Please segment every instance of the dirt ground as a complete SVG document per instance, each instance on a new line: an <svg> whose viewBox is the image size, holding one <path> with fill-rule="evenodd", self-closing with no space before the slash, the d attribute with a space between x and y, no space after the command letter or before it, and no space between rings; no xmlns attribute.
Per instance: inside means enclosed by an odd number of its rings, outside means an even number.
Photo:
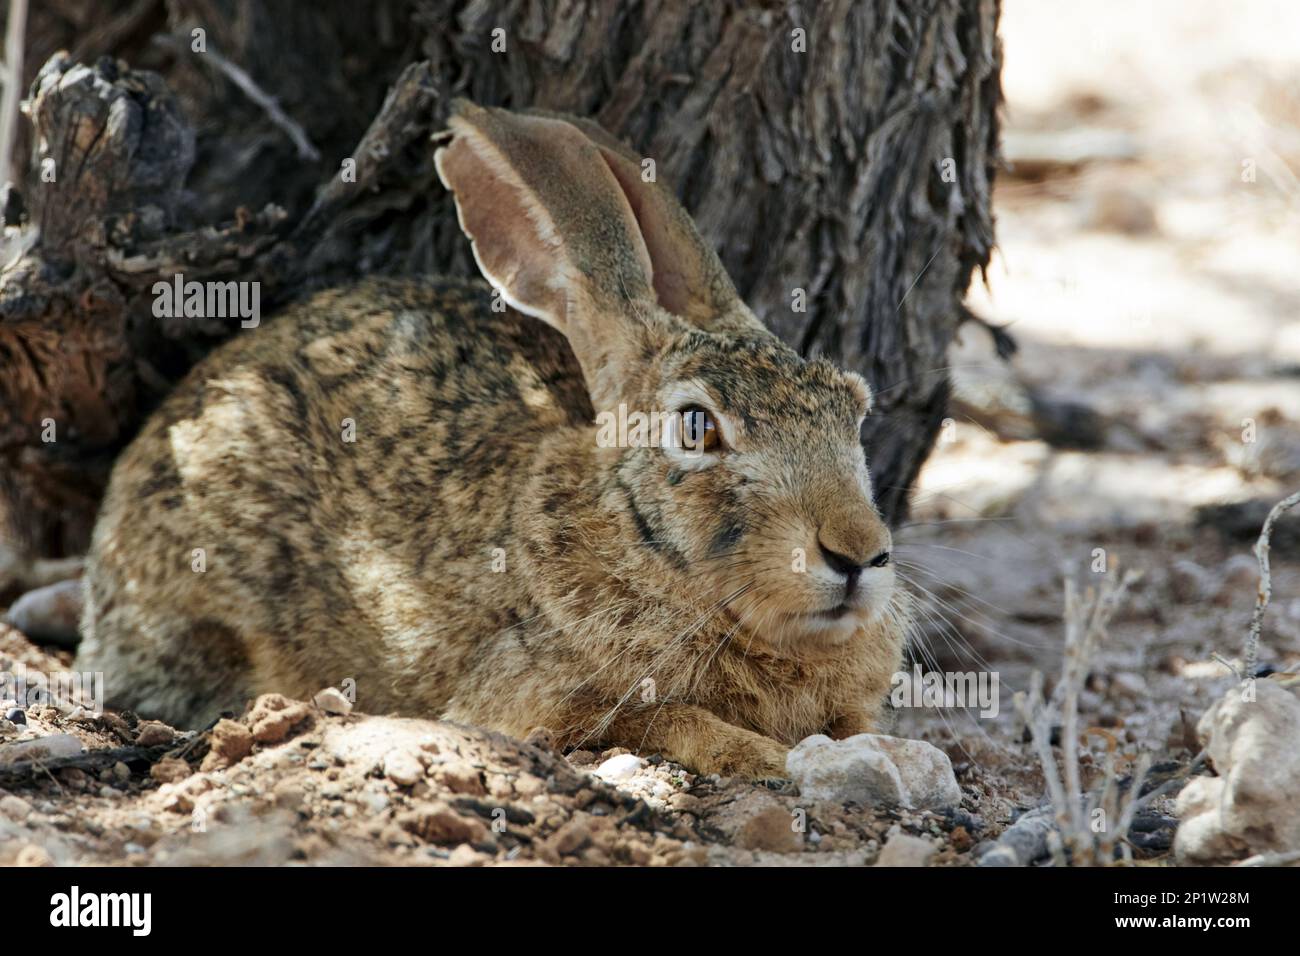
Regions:
<svg viewBox="0 0 1300 956"><path fill-rule="evenodd" d="M961 810L939 813L807 803L795 793L694 775L650 755L555 753L544 739L525 743L434 722L332 712L272 698L204 738L173 737L169 729L111 713L96 718L33 707L22 726L0 721L0 745L62 732L89 750L125 748L88 770L0 767L0 864L370 863L871 864L900 832L931 842L930 865L967 865L1021 813L1041 804L1044 780L1011 700L1037 670L1050 678L1060 670L1064 580L1086 588L1129 568L1142 573L1093 662L1081 706L1081 726L1099 728L1083 751L1090 782L1110 740L1122 770L1146 751L1166 776L1184 772L1196 746L1191 727L1233 680L1225 661L1239 665L1259 575L1250 549L1263 514L1214 506L1277 501L1300 486L1300 61L1300 7L1254 1L1225 12L1209 0L1075 5L1010 0L1005 15L1008 171L996 192L999 251L987 280L968 297L973 312L1014 336L1020 351L1004 363L986 329L968 324L950 360L958 398L937 450L922 475L911 522L897 534L900 569L919 600L914 657L941 670L995 672L1001 693L996 717L950 708L899 709L893 733L926 739L949 753L964 793ZM1259 661L1279 671L1300 670L1300 540L1293 524L1274 540L1273 591ZM1155 801L1130 849L1139 860L1170 863L1171 801ZM57 662L12 629L0 628L0 668L56 669Z"/></svg>

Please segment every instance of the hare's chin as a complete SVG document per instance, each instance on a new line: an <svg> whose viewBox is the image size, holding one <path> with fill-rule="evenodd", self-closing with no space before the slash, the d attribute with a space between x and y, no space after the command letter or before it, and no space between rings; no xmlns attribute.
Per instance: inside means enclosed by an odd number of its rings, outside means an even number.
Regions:
<svg viewBox="0 0 1300 956"><path fill-rule="evenodd" d="M789 615L784 630L787 644L809 644L829 647L844 643L870 622L872 615L867 608L842 604L835 608L822 611L797 613Z"/></svg>

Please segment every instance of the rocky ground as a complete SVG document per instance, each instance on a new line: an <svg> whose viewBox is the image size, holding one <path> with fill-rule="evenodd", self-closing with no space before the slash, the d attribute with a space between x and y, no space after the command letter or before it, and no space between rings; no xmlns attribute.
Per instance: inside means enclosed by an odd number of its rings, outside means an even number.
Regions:
<svg viewBox="0 0 1300 956"><path fill-rule="evenodd" d="M819 803L734 780L697 776L652 755L645 759L621 751L556 753L545 738L526 742L446 723L345 713L347 699L336 693L309 704L265 695L237 720L223 720L205 734L179 734L157 722L109 712L97 717L40 706L24 713L25 723L0 722L0 756L31 739L46 749L0 767L0 864L398 864L453 865L507 864L668 865L813 863L863 865L880 857L960 864L978 838L982 800L977 787L963 803L971 807L935 813L888 808L870 812L834 803ZM20 658L31 668L57 669L62 662L44 658L16 631L0 633L0 659Z"/></svg>
<svg viewBox="0 0 1300 956"><path fill-rule="evenodd" d="M1290 41L1300 30L1300 11L1285 3L1252 2L1225 18L1209 0L1132 5L1110 0L1073 9L1016 0L1006 10L1009 171L998 188L999 259L969 299L974 313L1014 335L1020 351L1004 362L987 330L969 324L950 359L958 398L937 450L922 476L912 521L897 534L900 569L919 602L913 657L927 668L998 675L997 714L950 706L898 708L890 732L931 742L952 760L961 806L940 812L869 806L692 774L651 754L554 752L545 740L522 742L442 723L346 713L346 701L294 702L266 698L204 735L184 735L127 714L88 715L36 707L0 725L0 863L256 863L885 864L974 865L1012 824L1043 803L1043 770L1011 698L1043 673L1051 690L1062 663L1065 580L1093 590L1129 569L1140 572L1088 667L1078 705L1084 786L1099 785L1108 756L1122 782L1143 753L1154 763L1148 788L1167 782L1168 792L1145 805L1124 847L1140 863L1174 863L1175 797L1190 774L1197 778L1185 815L1215 807L1231 774L1247 772L1265 804L1299 784L1291 673L1300 670L1300 528L1294 518L1278 526L1273 549L1273 594L1258 658L1272 676L1260 700L1281 708L1256 726L1237 713L1250 756L1231 766L1221 738L1207 768L1190 767L1209 737L1196 724L1235 685L1260 573L1250 550L1269 505L1300 487L1300 177L1300 62ZM0 669L67 667L67 652L40 649L13 628L0 628ZM14 749L37 737L47 741L40 760L16 761ZM1259 850L1216 836L1210 843L1237 859Z"/></svg>

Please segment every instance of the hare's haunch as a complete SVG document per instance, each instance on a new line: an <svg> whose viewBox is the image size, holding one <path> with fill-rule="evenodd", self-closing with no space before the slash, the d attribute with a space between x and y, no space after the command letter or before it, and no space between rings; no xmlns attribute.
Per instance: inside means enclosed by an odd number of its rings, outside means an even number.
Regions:
<svg viewBox="0 0 1300 956"><path fill-rule="evenodd" d="M640 158L584 120L482 108L458 102L435 159L487 284L453 281L375 280L319 294L212 353L169 397L117 463L93 539L79 669L103 671L111 703L191 727L266 690L301 696L353 679L361 710L450 718L521 735L545 725L565 746L607 744L660 753L702 772L781 777L787 746L814 732L840 736L872 730L901 655L904 615L890 560L891 536L875 510L858 432L870 398L862 378L798 356L762 328L666 186L642 181Z"/></svg>

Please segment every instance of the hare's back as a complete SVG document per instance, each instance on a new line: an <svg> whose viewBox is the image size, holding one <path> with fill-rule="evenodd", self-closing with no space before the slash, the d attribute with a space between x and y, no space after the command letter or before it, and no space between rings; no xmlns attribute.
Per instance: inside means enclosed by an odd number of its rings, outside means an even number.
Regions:
<svg viewBox="0 0 1300 956"><path fill-rule="evenodd" d="M200 548L208 570L194 600L238 602L257 593L311 595L320 602L349 604L359 566L382 558L393 575L403 568L452 569L470 543L504 538L514 497L542 434L593 418L576 360L562 337L541 322L512 311L494 312L490 288L476 281L375 279L319 293L221 347L199 364L166 400L116 465L94 544L96 566L104 572L119 564L147 586L150 580L171 590ZM312 614L311 601L264 602L295 618ZM336 619L349 608L324 606L314 609ZM261 621L267 627L291 627L302 620Z"/></svg>

